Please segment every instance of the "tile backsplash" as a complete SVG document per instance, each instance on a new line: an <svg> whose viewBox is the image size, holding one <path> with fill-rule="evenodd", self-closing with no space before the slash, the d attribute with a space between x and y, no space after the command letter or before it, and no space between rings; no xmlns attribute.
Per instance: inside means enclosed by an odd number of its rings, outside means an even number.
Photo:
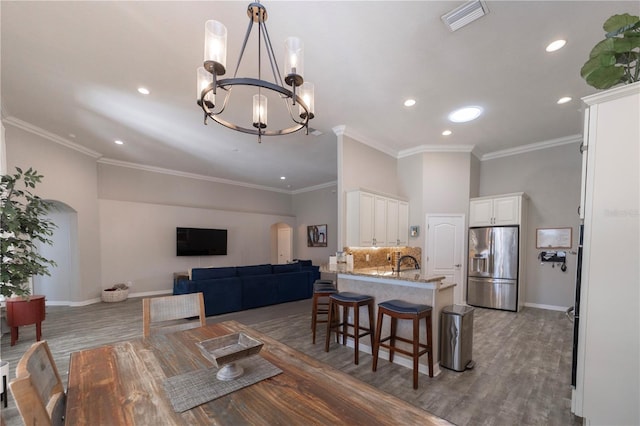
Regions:
<svg viewBox="0 0 640 426"><path fill-rule="evenodd" d="M360 268L375 267L391 265L395 265L397 257L397 253L399 252L401 256L406 255L410 255L416 258L422 265L422 251L421 247L350 247L346 247L342 250L348 254L353 254L354 258L354 268L356 269ZM367 255L369 255L369 261L367 261ZM391 261L388 260L390 257Z"/></svg>

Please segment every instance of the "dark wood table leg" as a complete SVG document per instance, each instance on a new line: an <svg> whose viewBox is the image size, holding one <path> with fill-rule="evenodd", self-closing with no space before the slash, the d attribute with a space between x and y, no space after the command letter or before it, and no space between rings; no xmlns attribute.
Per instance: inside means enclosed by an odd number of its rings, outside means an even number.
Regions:
<svg viewBox="0 0 640 426"><path fill-rule="evenodd" d="M41 327L42 323L41 322L37 322L36 325L36 340L39 341L41 340Z"/></svg>
<svg viewBox="0 0 640 426"><path fill-rule="evenodd" d="M17 326L12 326L11 329L11 346L14 346L19 337L18 328Z"/></svg>

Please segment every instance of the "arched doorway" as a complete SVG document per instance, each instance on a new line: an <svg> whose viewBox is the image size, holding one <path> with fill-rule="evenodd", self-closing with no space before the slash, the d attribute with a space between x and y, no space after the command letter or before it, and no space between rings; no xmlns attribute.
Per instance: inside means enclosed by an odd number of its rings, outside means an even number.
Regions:
<svg viewBox="0 0 640 426"><path fill-rule="evenodd" d="M41 255L56 262L56 266L49 267L50 276L33 276L33 294L45 295L48 304L57 305L69 305L73 299L72 294L79 286L80 274L78 257L78 227L77 212L67 204L51 199L52 207L47 216L56 226L51 237L52 245L39 243L38 248Z"/></svg>
<svg viewBox="0 0 640 426"><path fill-rule="evenodd" d="M283 264L291 262L293 257L293 228L289 225L285 223L277 223L271 226L271 238L272 242L271 247L272 247L271 254L271 263L276 264Z"/></svg>

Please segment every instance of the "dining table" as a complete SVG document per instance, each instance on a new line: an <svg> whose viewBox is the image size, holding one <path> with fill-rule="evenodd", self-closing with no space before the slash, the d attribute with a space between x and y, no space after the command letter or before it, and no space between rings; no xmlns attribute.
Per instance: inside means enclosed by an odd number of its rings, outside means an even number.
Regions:
<svg viewBox="0 0 640 426"><path fill-rule="evenodd" d="M71 353L70 359L65 425L289 425L338 424L361 425L450 425L449 422L290 347L250 327L235 321L225 321L187 330L124 341ZM242 333L261 342L263 346L258 356L282 372L181 412L176 411L167 392L166 382L172 378L215 367L199 348L197 343L236 333ZM184 393L197 392L188 388Z"/></svg>

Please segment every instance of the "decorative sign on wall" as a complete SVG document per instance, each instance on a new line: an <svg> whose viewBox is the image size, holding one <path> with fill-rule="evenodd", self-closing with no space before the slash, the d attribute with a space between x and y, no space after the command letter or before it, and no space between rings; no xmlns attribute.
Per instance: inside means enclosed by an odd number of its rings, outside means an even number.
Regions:
<svg viewBox="0 0 640 426"><path fill-rule="evenodd" d="M327 224L321 225L315 225L307 226L307 247L327 247Z"/></svg>
<svg viewBox="0 0 640 426"><path fill-rule="evenodd" d="M538 228L536 232L536 248L540 249L547 248L572 248L572 230L571 226L566 228Z"/></svg>

